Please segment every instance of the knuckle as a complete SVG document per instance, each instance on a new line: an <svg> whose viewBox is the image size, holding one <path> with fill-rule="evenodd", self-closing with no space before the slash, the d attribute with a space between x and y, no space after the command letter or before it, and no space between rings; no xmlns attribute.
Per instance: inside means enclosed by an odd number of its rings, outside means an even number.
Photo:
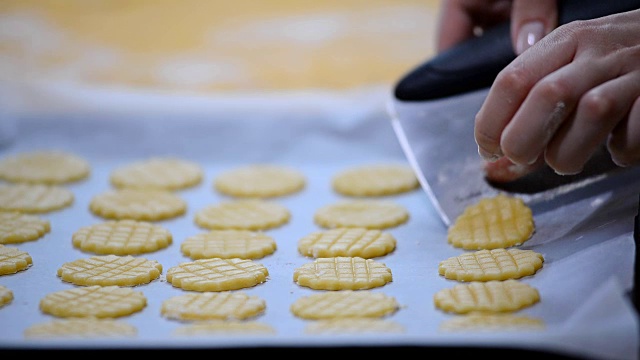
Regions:
<svg viewBox="0 0 640 360"><path fill-rule="evenodd" d="M532 91L535 95L552 103L563 102L567 102L570 100L572 92L570 85L563 81L558 79L551 80L547 80L543 79L537 84L535 86Z"/></svg>
<svg viewBox="0 0 640 360"><path fill-rule="evenodd" d="M615 114L619 105L616 99L601 92L594 91L590 91L583 95L579 102L579 106L584 112L586 121L590 121L599 122Z"/></svg>

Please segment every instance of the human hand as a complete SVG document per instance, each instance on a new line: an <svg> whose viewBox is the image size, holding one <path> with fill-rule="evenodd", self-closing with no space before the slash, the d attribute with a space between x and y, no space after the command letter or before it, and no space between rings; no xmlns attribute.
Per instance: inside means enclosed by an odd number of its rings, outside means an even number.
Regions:
<svg viewBox="0 0 640 360"><path fill-rule="evenodd" d="M640 162L640 9L590 20L576 21L562 26L547 35L534 46L519 56L498 74L475 120L474 134L479 153L485 160L505 162L503 157L523 168L534 167L545 162L559 174L578 174L596 150L605 144L614 162L620 166L629 166Z"/></svg>
<svg viewBox="0 0 640 360"><path fill-rule="evenodd" d="M551 31L557 26L558 19L557 0L541 0L535 1L521 0L442 0L441 9L437 33L437 51L441 52L466 39L481 35L482 31L502 22L510 19L511 27L511 36L514 52L519 55Z"/></svg>

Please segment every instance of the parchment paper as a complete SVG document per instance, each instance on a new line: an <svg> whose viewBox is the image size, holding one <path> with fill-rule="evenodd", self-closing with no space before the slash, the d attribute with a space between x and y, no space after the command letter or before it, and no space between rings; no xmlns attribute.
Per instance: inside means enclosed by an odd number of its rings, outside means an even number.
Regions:
<svg viewBox="0 0 640 360"><path fill-rule="evenodd" d="M628 296L633 284L635 247L632 234L640 185L599 191L593 198L557 200L551 208L535 208L536 234L522 246L544 254L544 267L534 275L520 280L540 290L541 302L515 313L544 320L544 330L508 331L443 332L439 328L442 322L456 316L435 309L432 297L438 290L458 284L437 275L438 262L464 252L446 243L446 229L425 193L419 190L389 198L410 210L409 222L387 230L399 241L395 252L376 259L392 269L393 282L371 290L396 297L402 308L384 320L400 325L403 333L307 334L304 329L311 321L295 318L288 308L296 299L318 292L293 283L293 270L313 260L297 253L297 240L320 227L313 223L313 213L321 206L344 199L330 189L331 176L344 169L368 163L406 162L385 109L389 88L367 88L344 92L318 92L200 96L139 92L117 89L98 90L73 86L40 84L37 90L4 97L2 120L5 141L0 149L0 156L36 149L64 149L87 158L93 167L90 179L68 186L75 194L75 203L69 208L41 215L51 221L52 231L39 240L11 246L27 251L33 257L33 266L24 271L0 277L0 283L14 292L13 302L0 309L0 348L205 348L229 348L267 345L291 347L360 345L375 346L492 346L542 350L601 359L636 359L638 355L638 316ZM72 248L71 236L78 228L104 221L90 213L87 206L93 196L111 188L107 177L114 168L142 158L165 155L179 156L200 163L205 170L205 179L198 187L178 192L188 203L187 215L159 223L172 231L174 242L168 248L138 256L159 261L164 269L160 279L134 289L144 293L149 302L143 311L119 319L136 327L139 334L133 338L32 340L22 336L26 327L56 319L39 311L38 301L48 293L74 287L56 277L56 270L65 262L95 255ZM165 282L166 269L190 260L180 253L180 244L186 237L205 231L197 227L192 218L201 207L228 199L213 190L213 177L227 169L256 162L278 163L296 167L308 177L307 187L301 193L275 199L292 211L290 223L266 232L277 240L277 252L259 260L270 271L267 282L241 291L266 299L267 312L252 320L272 326L276 334L258 335L186 337L173 334L183 323L163 318L159 313L162 301L185 292ZM592 207L589 218L574 220L566 205ZM563 227L564 219L575 225Z"/></svg>

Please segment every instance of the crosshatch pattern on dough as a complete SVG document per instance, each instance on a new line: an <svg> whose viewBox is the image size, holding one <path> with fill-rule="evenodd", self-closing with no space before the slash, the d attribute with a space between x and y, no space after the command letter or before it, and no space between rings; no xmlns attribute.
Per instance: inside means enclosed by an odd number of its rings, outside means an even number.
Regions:
<svg viewBox="0 0 640 360"><path fill-rule="evenodd" d="M515 279L535 274L543 265L544 258L541 254L532 250L512 249L501 249L483 250L466 253L441 261L438 267L438 273L446 278L461 281L481 281Z"/></svg>
<svg viewBox="0 0 640 360"><path fill-rule="evenodd" d="M32 258L28 252L16 248L3 245L0 244L0 275L7 275L16 273L20 271L25 270L32 266L33 262Z"/></svg>
<svg viewBox="0 0 640 360"><path fill-rule="evenodd" d="M124 286L135 286L148 283L159 277L162 271L162 265L155 260L150 260L140 257L107 255L102 256L95 256L88 258L79 259L65 263L57 270L57 275L64 281L83 286L92 285L96 285L107 286L111 285Z"/></svg>
<svg viewBox="0 0 640 360"><path fill-rule="evenodd" d="M19 211L25 213L46 213L62 209L71 206L74 201L74 194L68 189L64 187L55 185L17 183L11 183L9 184L0 184L0 210L11 211Z"/></svg>
<svg viewBox="0 0 640 360"><path fill-rule="evenodd" d="M231 319L242 320L257 316L263 313L266 308L266 304L265 300L257 296L250 296L243 292L231 292L226 291L220 292L189 293L172 297L164 301L161 308L161 314L165 317L170 319L186 321L207 320L222 320Z"/></svg>
<svg viewBox="0 0 640 360"><path fill-rule="evenodd" d="M185 214L187 207L187 202L177 195L165 190L150 190L132 189L124 188L126 189L111 190L97 195L92 198L90 204L90 210L96 215L108 219L113 219L117 220L128 219L142 221L156 221L169 219Z"/></svg>
<svg viewBox="0 0 640 360"><path fill-rule="evenodd" d="M261 264L248 259L231 258L233 259L210 258L212 259L201 259L179 264L169 269L166 274L167 281L174 286L186 290L199 291L203 292L208 291L219 291L234 290L251 287L257 285L266 281L269 273L266 267Z"/></svg>
<svg viewBox="0 0 640 360"><path fill-rule="evenodd" d="M261 258L274 252L277 246L275 240L264 232L244 230L211 230L211 231L194 235L187 238L181 244L180 248L183 254L195 260L206 258L233 258L254 259Z"/></svg>
<svg viewBox="0 0 640 360"><path fill-rule="evenodd" d="M25 214L15 211L0 211L0 244L13 244L36 240L40 238L51 231L50 221L34 215Z"/></svg>
<svg viewBox="0 0 640 360"><path fill-rule="evenodd" d="M395 195L419 188L419 183L412 168L408 165L396 164L370 164L346 169L336 174L332 180L332 187L338 193L347 196L365 197L370 196L380 196Z"/></svg>
<svg viewBox="0 0 640 360"><path fill-rule="evenodd" d="M225 171L217 176L214 181L214 188L219 192L223 194L236 197L251 198L268 198L293 194L302 190L306 184L306 178L300 171L286 166L270 164L252 164Z"/></svg>
<svg viewBox="0 0 640 360"><path fill-rule="evenodd" d="M0 160L0 179L16 183L47 184L52 185L69 183L85 179L90 175L91 168L89 162L83 158L73 153L57 150L37 150L11 155Z"/></svg>
<svg viewBox="0 0 640 360"><path fill-rule="evenodd" d="M153 157L147 159L135 161L117 168L110 174L110 181L113 186L117 188L126 188L155 189L173 191L190 188L200 184L203 178L203 169L196 163L183 159L171 157Z"/></svg>
<svg viewBox="0 0 640 360"><path fill-rule="evenodd" d="M296 316L305 319L319 319L336 318L383 317L392 314L400 308L396 298L379 292L346 290L341 290L314 294L297 299L290 307L291 312Z"/></svg>
<svg viewBox="0 0 640 360"><path fill-rule="evenodd" d="M147 304L147 300L142 291L136 291L128 287L92 285L94 286L77 287L50 293L43 297L40 301L40 308L44 313L59 317L67 318L84 317L107 318L115 318L130 315L143 309Z"/></svg>
<svg viewBox="0 0 640 360"><path fill-rule="evenodd" d="M305 264L297 268L294 272L293 278L296 283L303 286L318 290L356 290L376 288L384 285L392 281L392 272L385 264L371 259L367 259L356 257L333 257L331 258L317 258L313 262Z"/></svg>
<svg viewBox="0 0 640 360"><path fill-rule="evenodd" d="M406 222L409 218L409 213L405 207L390 201L374 200L353 200L349 201L342 201L332 204L326 205L318 209L314 215L314 220L317 225L326 228L351 227L358 227L372 229L383 229L397 226Z"/></svg>
<svg viewBox="0 0 640 360"><path fill-rule="evenodd" d="M337 228L329 230L313 232L305 236L298 241L298 250L303 255L316 258L323 257L336 257L340 256L370 258L378 257L388 254L394 250L397 242L394 236L390 233L381 231L376 229L356 228Z"/></svg>
<svg viewBox="0 0 640 360"><path fill-rule="evenodd" d="M447 241L455 247L472 250L503 248L519 245L531 238L535 229L532 211L521 198L501 194L491 197L482 199L478 202L467 207L455 220L448 230Z"/></svg>
<svg viewBox="0 0 640 360"><path fill-rule="evenodd" d="M502 281L495 280L484 282L472 282L456 285L451 288L446 288L439 291L434 295L434 303L436 307L446 312L464 314L477 311L482 312L513 312L532 305L540 301L540 296L538 290L531 286L518 280L511 279Z"/></svg>
<svg viewBox="0 0 640 360"><path fill-rule="evenodd" d="M110 254L117 255L134 255L152 252L168 247L173 241L173 236L169 230L159 225L144 221L139 221L126 219L109 221L82 227L75 232L72 236L72 242L73 246L84 251L104 255Z"/></svg>

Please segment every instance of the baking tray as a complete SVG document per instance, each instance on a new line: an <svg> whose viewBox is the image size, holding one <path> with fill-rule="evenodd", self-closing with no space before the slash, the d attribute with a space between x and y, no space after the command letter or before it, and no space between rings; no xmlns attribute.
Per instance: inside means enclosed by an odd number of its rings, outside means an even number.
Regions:
<svg viewBox="0 0 640 360"><path fill-rule="evenodd" d="M294 317L288 308L298 298L319 292L293 283L293 270L313 260L297 253L298 239L320 229L312 219L317 208L346 198L331 191L330 180L337 172L357 165L406 161L385 109L386 93L378 89L351 93L198 98L157 95L127 96L125 104L103 93L74 97L81 106L65 111L40 112L18 111L4 115L16 120L15 135L0 148L0 156L36 149L63 149L87 158L93 167L89 179L68 186L76 197L72 207L42 215L51 221L52 231L37 241L11 245L30 253L34 265L25 271L0 277L0 283L13 291L15 300L0 310L0 350L215 349L219 350L269 348L307 349L330 348L417 348L480 349L502 348L611 359L636 359L638 354L638 316L627 294L633 289L635 245L633 239L633 225L640 189L637 174L602 183L581 193L558 197L543 207L533 207L536 234L520 248L534 249L545 256L544 267L535 275L520 279L540 290L541 302L516 313L543 320L545 330L511 331L444 332L438 326L455 316L438 310L433 306L433 296L438 290L459 284L437 275L438 262L464 252L447 244L445 227L426 194L420 190L385 198L405 206L411 212L409 222L387 230L398 240L396 251L374 260L385 263L392 270L393 282L368 291L382 292L397 299L402 308L384 320L399 325L404 331L391 333L372 332L315 334L305 331L310 321ZM189 203L186 215L159 223L173 233L173 244L167 248L138 256L156 260L164 267L160 279L134 288L144 293L149 303L142 311L119 319L136 327L137 335L131 338L95 339L26 339L22 332L31 325L56 319L39 311L39 299L51 292L74 287L56 277L56 270L65 262L94 255L72 247L71 236L78 228L104 221L90 213L88 207L91 197L111 188L107 177L115 167L152 156L175 155L201 164L206 174L200 186L177 193ZM192 221L196 211L208 205L229 199L213 191L213 177L225 170L252 163L275 163L295 167L307 176L307 186L301 193L274 199L291 210L291 222L266 232L277 241L276 253L257 260L270 271L266 282L241 291L266 299L266 312L253 320L273 327L275 334L177 336L174 331L186 324L164 318L159 314L162 301L185 292L164 281L167 268L191 260L180 253L180 243L187 237L203 231Z"/></svg>

